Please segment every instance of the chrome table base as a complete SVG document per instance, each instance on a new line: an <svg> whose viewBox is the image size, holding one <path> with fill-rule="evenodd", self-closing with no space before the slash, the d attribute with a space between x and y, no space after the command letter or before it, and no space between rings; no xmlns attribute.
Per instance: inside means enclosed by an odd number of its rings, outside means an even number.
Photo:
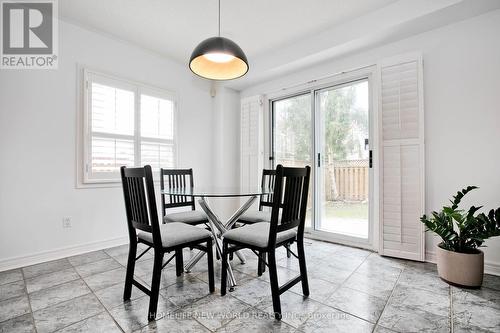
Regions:
<svg viewBox="0 0 500 333"><path fill-rule="evenodd" d="M228 230L232 228L242 214L247 211L257 198L257 196L252 196L230 217L226 223L223 223L216 213L213 210L210 206L206 197L202 197L198 202L208 217L210 229L214 237L215 241L216 250L220 258L222 258L222 235ZM193 257L185 266L185 272L189 272L203 256L206 253L201 251ZM229 291L233 291L236 285L236 281L230 264L228 266L228 277ZM245 258L242 252L236 251L235 253L243 265L245 262Z"/></svg>

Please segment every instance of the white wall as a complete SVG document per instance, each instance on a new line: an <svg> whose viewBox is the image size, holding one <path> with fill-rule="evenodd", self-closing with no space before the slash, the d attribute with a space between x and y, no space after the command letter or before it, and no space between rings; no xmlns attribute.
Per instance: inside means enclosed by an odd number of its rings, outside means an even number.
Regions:
<svg viewBox="0 0 500 333"><path fill-rule="evenodd" d="M239 186L240 182L240 94L235 90L217 85L215 88L214 107L213 145L214 163L213 176L214 184L224 187L230 187ZM232 215L238 207L239 202L239 198L221 198L217 199L212 199L214 210L219 214L221 218L226 219Z"/></svg>
<svg viewBox="0 0 500 333"><path fill-rule="evenodd" d="M21 263L29 263L63 253L69 253L124 241L127 234L121 187L81 189L76 188L76 135L79 89L77 83L77 64L176 92L179 100L179 167L193 167L197 185L210 184L213 170L212 146L212 102L209 92L209 82L194 77L184 66L139 48L64 22L60 22L60 40L59 69L54 71L42 70L25 71L17 70L0 70L0 270ZM62 216L70 216L73 221L73 228L62 229ZM52 253L59 248L67 251Z"/></svg>
<svg viewBox="0 0 500 333"><path fill-rule="evenodd" d="M464 207L474 204L491 208L500 206L500 42L498 35L500 28L500 11L493 12L367 51L332 60L246 89L242 92L242 96L248 96L276 91L281 88L290 86L343 71L376 63L380 59L407 52L422 51L424 59L425 123L426 147L426 206L428 211L440 209L456 191L467 185L477 185L481 187L464 202ZM500 274L500 237L486 242L486 269ZM435 239L428 233L427 238L428 259L433 259Z"/></svg>

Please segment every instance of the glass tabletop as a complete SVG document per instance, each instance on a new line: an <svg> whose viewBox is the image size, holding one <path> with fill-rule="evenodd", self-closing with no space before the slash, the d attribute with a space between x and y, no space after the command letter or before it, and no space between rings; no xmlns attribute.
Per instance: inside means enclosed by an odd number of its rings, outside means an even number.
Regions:
<svg viewBox="0 0 500 333"><path fill-rule="evenodd" d="M161 190L161 194L181 196L202 197L238 197L253 196L267 194L271 193L271 190L267 188L257 187L220 187L215 186L211 187L200 187L171 189L167 189Z"/></svg>

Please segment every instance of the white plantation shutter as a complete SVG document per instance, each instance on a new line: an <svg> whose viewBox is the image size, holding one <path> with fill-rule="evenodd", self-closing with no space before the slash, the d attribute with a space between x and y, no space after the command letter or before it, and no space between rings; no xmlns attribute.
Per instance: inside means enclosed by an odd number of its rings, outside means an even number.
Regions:
<svg viewBox="0 0 500 333"><path fill-rule="evenodd" d="M140 133L140 165L151 165L153 171L159 171L160 168L172 168L175 166L174 123L174 112L175 102L168 96L164 96L145 93L141 93L140 98L140 120L141 124ZM155 176L159 172L154 172Z"/></svg>
<svg viewBox="0 0 500 333"><path fill-rule="evenodd" d="M135 91L134 87L108 79L91 75L87 84L89 91L89 136L90 142L88 152L89 160L86 164L86 170L87 178L91 178L96 180L109 179L111 175L118 177L120 165L132 166L135 164L134 141L134 125Z"/></svg>
<svg viewBox="0 0 500 333"><path fill-rule="evenodd" d="M425 191L424 166L424 129L422 61L421 56L407 55L385 61L379 65L380 91L379 100L380 104L381 150L381 210L380 254L384 255L423 261L425 257L425 244L424 225L418 220L424 212L424 195Z"/></svg>
<svg viewBox="0 0 500 333"><path fill-rule="evenodd" d="M241 167L240 173L241 187L256 186L260 185L263 166L263 156L264 152L263 137L263 102L261 96L255 96L242 99L241 104L240 132L241 134L241 159L240 163Z"/></svg>
<svg viewBox="0 0 500 333"><path fill-rule="evenodd" d="M91 142L91 152L92 156L91 165L91 173L96 178L100 175L104 178L109 178L109 173L117 173L120 166L124 165L127 166L134 166L134 141L122 139L104 138L94 135Z"/></svg>
<svg viewBox="0 0 500 333"><path fill-rule="evenodd" d="M141 165L151 165L153 171L158 171L162 168L174 168L175 164L175 160L174 157L175 153L173 145L169 144L157 143L145 142L141 142Z"/></svg>
<svg viewBox="0 0 500 333"><path fill-rule="evenodd" d="M128 81L89 71L84 69L85 90L83 144L83 183L117 182L120 178L119 169L123 165L131 167L149 164L155 170L174 167L176 162L175 127L175 99L171 93Z"/></svg>

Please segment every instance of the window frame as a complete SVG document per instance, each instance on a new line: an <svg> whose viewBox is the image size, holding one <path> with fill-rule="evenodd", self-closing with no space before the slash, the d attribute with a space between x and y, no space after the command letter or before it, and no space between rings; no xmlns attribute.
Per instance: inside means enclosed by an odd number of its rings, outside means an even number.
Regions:
<svg viewBox="0 0 500 333"><path fill-rule="evenodd" d="M141 143L143 140L148 142L172 144L173 148L174 167L178 166L178 105L177 96L174 92L161 88L98 71L91 70L87 68L82 69L83 74L82 87L82 111L78 128L81 133L77 148L81 151L79 158L77 174L81 174L78 178L77 183L77 187L96 187L119 186L121 180L118 173L117 177L110 175L108 176L92 174L90 166L92 162L91 150L92 138L96 131L92 131L92 101L91 86L93 82L110 86L116 88L132 91L134 95L134 131L132 135L102 133L104 137L119 139L129 139L133 140L134 146L134 162L135 166L141 166ZM141 135L141 95L145 95L172 101L173 105L173 135L172 139L167 139L146 137Z"/></svg>

